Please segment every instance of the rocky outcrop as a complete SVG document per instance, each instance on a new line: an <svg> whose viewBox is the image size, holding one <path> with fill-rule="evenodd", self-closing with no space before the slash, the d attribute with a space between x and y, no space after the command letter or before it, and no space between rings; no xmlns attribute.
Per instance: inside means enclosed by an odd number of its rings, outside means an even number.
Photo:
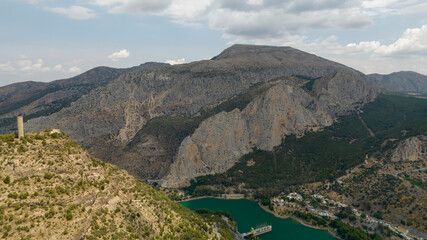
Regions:
<svg viewBox="0 0 427 240"><path fill-rule="evenodd" d="M24 115L24 121L42 116L48 116L66 107L84 95L88 94L92 90L107 84L121 75L134 71L138 69L143 69L156 63L148 63L135 67L123 69L118 69L106 67L97 67L70 79L57 80L49 83L39 82L27 82L17 83L6 86L0 88L0 133L6 133L16 129L15 117L18 115Z"/></svg>
<svg viewBox="0 0 427 240"><path fill-rule="evenodd" d="M255 84L293 75L302 75L314 78L348 68L340 64L288 47L279 47L235 45L222 53L212 60L208 60L174 66L164 65L155 65L123 75L105 85L92 90L89 94L82 96L68 107L50 115L29 120L26 124L28 130L39 131L48 128L58 128L70 135L98 157L111 162L116 161L111 154L102 154L105 150L116 146L119 151L127 151L125 147L151 118L163 115L173 115L192 116L198 113L203 107L216 104L246 91ZM149 160L142 158L132 160L132 167L139 163L139 168L149 168ZM125 162L130 159L124 158L120 160ZM148 176L141 175L140 179ZM161 148L166 146L157 146Z"/></svg>
<svg viewBox="0 0 427 240"><path fill-rule="evenodd" d="M256 98L242 111L236 109L230 112L222 112L204 121L195 132L184 140L179 148L176 159L170 168L170 173L162 180L162 185L168 187L176 187L188 184L190 179L199 176L224 172L233 166L241 156L251 151L254 147L265 150L271 150L276 146L280 144L285 136L291 134L303 135L305 131L315 128L331 125L335 117L352 110L375 98L375 93L365 81L362 74L351 70L343 70L320 79L315 84L312 92L307 91L289 81L284 81L272 87L264 94Z"/></svg>
<svg viewBox="0 0 427 240"><path fill-rule="evenodd" d="M124 168L140 179L162 179L168 172L173 177L180 171L188 171L189 178L203 174L225 171L242 155L250 151L254 146L263 149L271 149L282 141L283 136L293 133L301 134L308 129L331 124L335 116L346 112L370 100L372 96L371 89L363 80L364 75L345 66L289 47L278 47L239 45L234 45L213 59L174 66L158 64L134 71L123 75L79 98L68 107L50 115L29 120L26 124L26 130L39 131L48 128L59 128L85 147L95 156ZM238 103L240 110L234 111L228 105L227 112L216 116L200 114L205 110L209 111L222 103L246 93L252 87L264 83L287 79L292 76L300 76L300 82L272 85L271 89L264 91L250 101L249 105ZM189 118L190 123L174 132L174 143L171 149L169 142L164 140L169 135L146 131L146 125L151 121L164 116ZM305 90L301 88L301 78L315 85ZM191 166L187 162L197 163L199 167ZM222 136L227 136L227 141L222 140ZM189 139L184 138L195 132ZM172 163L175 170L169 169ZM216 129L214 134L209 128Z"/></svg>
<svg viewBox="0 0 427 240"><path fill-rule="evenodd" d="M408 138L404 141L400 142L393 152L391 156L391 162L409 161L426 160L427 158L427 137L422 135L421 136L417 136Z"/></svg>
<svg viewBox="0 0 427 240"><path fill-rule="evenodd" d="M427 93L427 76L415 72L405 71L397 72L386 75L376 74L372 74L368 75L368 81L374 85L387 90L404 92L423 93Z"/></svg>

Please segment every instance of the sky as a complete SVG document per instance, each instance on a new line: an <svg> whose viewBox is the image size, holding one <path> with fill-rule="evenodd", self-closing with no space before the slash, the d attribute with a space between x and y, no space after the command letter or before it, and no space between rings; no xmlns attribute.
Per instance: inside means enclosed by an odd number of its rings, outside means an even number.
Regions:
<svg viewBox="0 0 427 240"><path fill-rule="evenodd" d="M125 68L152 61L179 64L212 58L234 43L282 46L290 46L349 66L367 74L372 73L386 74L398 71L415 71L427 75L427 0L0 0L0 86L23 81L49 81L72 77L98 66Z"/></svg>

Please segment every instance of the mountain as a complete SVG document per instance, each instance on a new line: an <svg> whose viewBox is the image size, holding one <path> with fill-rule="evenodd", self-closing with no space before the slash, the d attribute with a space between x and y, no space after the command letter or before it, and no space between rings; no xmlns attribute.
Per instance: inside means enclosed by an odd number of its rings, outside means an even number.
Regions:
<svg viewBox="0 0 427 240"><path fill-rule="evenodd" d="M95 158L64 134L45 132L41 133L30 133L18 140L13 135L0 135L0 180L0 233L3 239L218 239L235 239L225 221L213 216L201 216L172 201L163 193L155 190L149 186L140 182L123 170Z"/></svg>
<svg viewBox="0 0 427 240"><path fill-rule="evenodd" d="M164 186L181 186L189 183L190 178L201 175L226 171L242 156L256 148L268 150L279 144L286 135L299 134L331 125L338 116L351 112L374 99L377 93L366 81L366 76L351 68L290 47L280 47L241 45L234 45L212 59L179 65L156 65L124 74L104 85L94 89L68 106L52 114L28 120L25 127L32 131L38 131L48 128L58 128L65 132L99 158L117 165L142 180L152 180ZM179 171L184 171L186 175L181 175Z"/></svg>
<svg viewBox="0 0 427 240"><path fill-rule="evenodd" d="M421 93L427 93L427 76L415 72L407 71L400 71L402 72L397 72L386 75L376 74L368 74L368 81L374 85L387 90L404 92Z"/></svg>
<svg viewBox="0 0 427 240"><path fill-rule="evenodd" d="M124 69L117 69L106 67L97 67L70 79L57 80L49 83L39 82L28 82L16 83L2 87L0 87L0 123L2 132L8 132L16 128L15 120L15 116L20 115L25 115L26 120L42 116L49 115L58 111L65 107L67 107L82 96L89 93L93 89L107 84L121 75L127 73L153 65L155 63L148 63L140 66Z"/></svg>

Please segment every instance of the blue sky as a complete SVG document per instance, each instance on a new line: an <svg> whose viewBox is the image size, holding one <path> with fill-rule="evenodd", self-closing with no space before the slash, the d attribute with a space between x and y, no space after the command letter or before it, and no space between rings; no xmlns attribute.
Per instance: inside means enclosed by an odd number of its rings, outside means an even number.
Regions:
<svg viewBox="0 0 427 240"><path fill-rule="evenodd" d="M366 73L390 73L395 71L410 70L427 74L427 0L421 0L156 0L1 0L0 5L0 86L22 81L49 81L71 77L97 66L129 67L149 61L166 62L177 64L211 58L234 43L245 43L294 47L342 63Z"/></svg>

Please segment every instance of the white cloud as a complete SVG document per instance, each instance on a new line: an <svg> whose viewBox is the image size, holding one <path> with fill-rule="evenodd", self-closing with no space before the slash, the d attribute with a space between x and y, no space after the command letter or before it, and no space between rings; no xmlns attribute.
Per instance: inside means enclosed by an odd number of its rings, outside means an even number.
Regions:
<svg viewBox="0 0 427 240"><path fill-rule="evenodd" d="M126 49L122 49L124 50L121 50L117 52L115 52L108 56L108 58L112 60L113 61L119 61L117 60L127 58L131 55L130 54Z"/></svg>
<svg viewBox="0 0 427 240"><path fill-rule="evenodd" d="M372 57L378 58L381 57L392 57L396 58L409 57L427 57L427 23L419 28L410 28L405 30L402 35L394 42L388 45L387 44L383 44L379 41L364 41L357 43L350 43L346 45L341 45L335 36L330 36L329 38L322 40L317 40L309 43L305 42L306 38L297 38L288 44L308 51L320 53L327 53L339 55L350 54L368 54Z"/></svg>
<svg viewBox="0 0 427 240"><path fill-rule="evenodd" d="M302 37L291 39L283 45L289 45L300 49L304 51L310 52L355 68L366 73L388 73L396 71L409 70L419 72L423 74L427 74L427 70L425 66L427 66L427 24L417 28L410 28L405 30L400 37L390 44L385 44L378 41L364 41L356 43L350 43L346 45L341 45L336 36L331 36L325 39L318 39L314 41L308 42L306 38Z"/></svg>
<svg viewBox="0 0 427 240"><path fill-rule="evenodd" d="M13 66L12 65L10 62L7 62L3 64L0 64L0 71L11 72L15 71L15 67Z"/></svg>
<svg viewBox="0 0 427 240"><path fill-rule="evenodd" d="M71 67L68 69L68 72L72 73L81 72L81 69L75 66Z"/></svg>
<svg viewBox="0 0 427 240"><path fill-rule="evenodd" d="M35 63L28 59L21 59L23 60L18 60L17 62L19 66L20 71L25 72L44 72L52 70L48 67L44 67L43 64L43 60L41 59L37 59Z"/></svg>
<svg viewBox="0 0 427 240"><path fill-rule="evenodd" d="M382 45L378 47L375 51L375 53L381 56L427 56L427 24L419 28L415 28L407 29L399 39L393 43L389 45Z"/></svg>
<svg viewBox="0 0 427 240"><path fill-rule="evenodd" d="M81 20L85 20L93 18L95 18L97 15L94 11L88 8L83 7L79 6L72 6L68 8L45 8L49 11L60 14L64 15L72 19Z"/></svg>
<svg viewBox="0 0 427 240"><path fill-rule="evenodd" d="M235 41L248 42L253 42L270 39L279 40L301 34L312 29L328 29L332 28L349 29L360 29L372 24L370 8L362 9L362 0L290 0L286 1L278 0L239 0L235 1L223 0L149 0L145 1L135 0L92 0L93 4L105 7L112 13L153 15L170 17L173 22L193 26L208 23L211 28L222 31L225 38Z"/></svg>
<svg viewBox="0 0 427 240"><path fill-rule="evenodd" d="M164 62L172 65L182 64L186 62L185 58L180 58L182 59L172 60L167 60Z"/></svg>
<svg viewBox="0 0 427 240"><path fill-rule="evenodd" d="M52 71L68 73L72 73L81 72L81 69L75 66L70 67L67 69L66 69L60 64L58 64L53 67Z"/></svg>
<svg viewBox="0 0 427 240"><path fill-rule="evenodd" d="M16 61L15 63L10 62L10 61L0 65L0 71L5 72L10 72L17 73L19 72L27 74L41 73L42 72L46 73L51 72L72 73L81 72L81 69L76 66L73 66L66 68L61 64L58 64L53 67L44 66L44 62L42 59L38 59L34 62L25 55L21 54L20 57L21 59Z"/></svg>
<svg viewBox="0 0 427 240"><path fill-rule="evenodd" d="M57 64L57 66L56 64L52 70L54 71L63 72L64 70L62 65L61 64Z"/></svg>
<svg viewBox="0 0 427 240"><path fill-rule="evenodd" d="M292 39L304 34L311 30L334 29L362 29L373 24L373 19L378 16L415 13L427 13L427 3L423 0L299 0L203 0L120 0L92 0L92 4L106 8L110 13L152 15L169 17L173 22L189 26L199 27L207 24L212 29L219 30L223 33L223 37L233 42L257 43L264 42L279 43L288 42Z"/></svg>

